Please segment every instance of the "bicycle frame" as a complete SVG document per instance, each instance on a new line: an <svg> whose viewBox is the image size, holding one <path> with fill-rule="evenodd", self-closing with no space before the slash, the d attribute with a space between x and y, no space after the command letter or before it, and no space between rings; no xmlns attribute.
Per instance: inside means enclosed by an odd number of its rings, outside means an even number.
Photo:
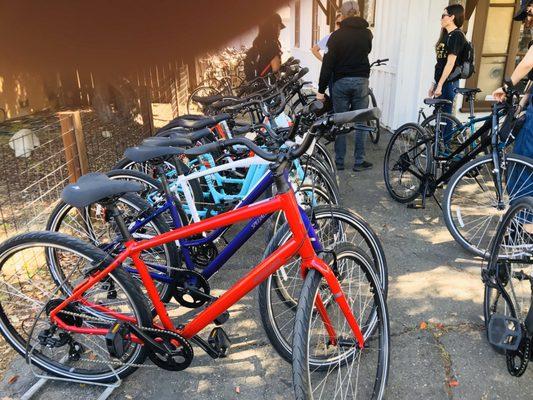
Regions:
<svg viewBox="0 0 533 400"><path fill-rule="evenodd" d="M256 218L249 222L227 245L201 273L207 280L222 268L225 263L268 219L270 215ZM229 226L216 230L199 239L191 240L184 240L179 242L186 267L190 270L196 270L188 247L204 245L215 241L227 232ZM174 198L167 198L164 205L160 207L152 214L146 218L135 222L135 224L128 229L133 233L164 212L169 211L175 228L181 228L183 224L178 212ZM273 176L269 170L263 176L235 208L235 210L253 203L273 185ZM179 176L177 181L186 197L192 196L187 182L210 172L206 170L185 176ZM151 278L168 283L172 283L173 279L164 274L166 267L149 264L151 267L164 273L151 272ZM312 237L316 236L306 213L299 207L301 215L309 235ZM322 248L318 240L312 240L316 252L321 252ZM124 267L129 273L137 273L136 268ZM226 164L215 168L220 169L231 168L231 164ZM234 162L237 164L249 162L249 158ZM254 156L264 164L269 163L258 157ZM195 209L194 205L190 208Z"/></svg>
<svg viewBox="0 0 533 400"><path fill-rule="evenodd" d="M114 319L125 322L136 323L134 318L110 310L103 306L91 303L83 299L83 294L97 283L106 278L114 269L119 268L124 261L129 258L133 261L164 329L175 331L187 339L192 338L220 315L280 268L294 256L299 255L302 261L301 270L303 277L309 269L316 269L325 279L337 304L346 318L360 348L364 348L364 338L337 279L331 268L316 254L312 242L318 239L309 236L293 191L288 191L257 203L245 206L157 236L151 239L138 242L129 239L125 244L126 248L108 265L75 287L70 296L50 312L50 318L60 329L76 333L102 336L108 334L108 329L102 328L80 327L66 324L57 314L70 303L76 301L108 315ZM227 291L182 328L177 330L170 318L151 277L147 266L141 259L141 252L167 243L176 241L211 230L223 229L230 225L251 219L250 224L278 211L283 212L293 236L239 280ZM330 338L330 343L336 344L335 331L328 316L326 308L319 295L315 303ZM130 333L131 341L138 343L143 343L140 338Z"/></svg>

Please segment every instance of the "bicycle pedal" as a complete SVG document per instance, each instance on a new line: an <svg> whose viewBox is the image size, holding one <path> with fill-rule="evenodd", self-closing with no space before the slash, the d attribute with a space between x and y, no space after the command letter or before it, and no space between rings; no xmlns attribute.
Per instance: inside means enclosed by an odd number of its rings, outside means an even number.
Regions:
<svg viewBox="0 0 533 400"><path fill-rule="evenodd" d="M225 358L228 354L231 346L231 342L229 338L225 332L221 327L215 327L211 332L208 338L208 342L211 348L217 352L220 358Z"/></svg>
<svg viewBox="0 0 533 400"><path fill-rule="evenodd" d="M496 313L491 316L488 327L488 337L489 343L498 348L514 351L517 350L521 342L523 336L523 332L521 324L519 320L505 315Z"/></svg>
<svg viewBox="0 0 533 400"><path fill-rule="evenodd" d="M226 310L216 318L214 320L215 325L219 326L224 324L228 320L230 316L229 311Z"/></svg>
<svg viewBox="0 0 533 400"><path fill-rule="evenodd" d="M121 322L117 322L111 327L105 337L106 346L109 353L111 357L120 359L126 352L130 342L126 341L126 336L129 332L128 325Z"/></svg>

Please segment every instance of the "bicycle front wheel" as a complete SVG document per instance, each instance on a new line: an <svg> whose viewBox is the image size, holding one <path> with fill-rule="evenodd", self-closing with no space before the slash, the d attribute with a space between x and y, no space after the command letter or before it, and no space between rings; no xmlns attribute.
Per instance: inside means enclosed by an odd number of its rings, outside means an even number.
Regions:
<svg viewBox="0 0 533 400"><path fill-rule="evenodd" d="M518 319L524 324L530 308L533 293L531 285L533 278L533 264L531 264L531 256L533 252L533 197L525 197L516 201L509 209L498 228L491 246L489 262L483 274L485 286L484 301L484 319L488 335L488 327L491 317L495 313ZM507 293L507 296L503 295L497 280ZM502 349L492 346L499 353L503 353Z"/></svg>
<svg viewBox="0 0 533 400"><path fill-rule="evenodd" d="M522 156L511 154L506 157L505 164L498 166L501 172L503 206L499 208L494 173L495 167L491 155L480 157L467 163L452 176L444 193L443 207L444 219L449 232L462 247L473 254L483 257L488 257L490 243L496 232L497 226L501 221L511 202L533 193L533 160Z"/></svg>
<svg viewBox="0 0 533 400"><path fill-rule="evenodd" d="M384 297L377 276L363 254L350 244L344 243L337 246L338 266L341 286L364 337L364 347L360 349L344 314L333 300L328 286L318 271L312 269L306 276L297 308L293 344L293 382L296 399L332 398L342 393L342 398L351 399L368 399L379 400L384 397L388 376L390 348L388 313ZM332 338L326 329L325 324L315 307L319 295L325 305L330 322L327 328L333 328L336 336Z"/></svg>
<svg viewBox="0 0 533 400"><path fill-rule="evenodd" d="M263 327L271 343L281 357L290 362L292 356L292 341L296 308L303 283L301 275L301 260L298 256L288 262L259 286L258 293L260 316ZM360 217L349 210L337 206L323 205L313 209L309 218L322 247L329 252L324 255L336 250L336 244L344 242L351 243L369 259L380 281L382 290L386 296L388 281L388 270L385 255L379 239L369 225ZM292 237L292 233L286 223L273 237L263 255L264 259Z"/></svg>

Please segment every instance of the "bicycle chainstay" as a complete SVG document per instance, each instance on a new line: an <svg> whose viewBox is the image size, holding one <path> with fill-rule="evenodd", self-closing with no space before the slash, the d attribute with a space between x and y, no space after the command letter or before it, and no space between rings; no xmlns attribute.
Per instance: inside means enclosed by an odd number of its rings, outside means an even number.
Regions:
<svg viewBox="0 0 533 400"><path fill-rule="evenodd" d="M159 367L166 370L175 371L180 371L186 369L191 363L194 357L194 353L193 348L189 341L177 332L150 327L142 327L127 323L126 325L130 333L135 333L145 339L145 345L148 351L149 358ZM113 360L100 360L80 357L79 360L96 363L121 366L126 365L136 367L154 367L149 365L123 362L116 358ZM69 311L64 309L59 313L76 318L77 322L81 319L109 324L109 320L78 312ZM154 346L150 345L150 341L155 341L159 346ZM172 342L178 342L178 346Z"/></svg>

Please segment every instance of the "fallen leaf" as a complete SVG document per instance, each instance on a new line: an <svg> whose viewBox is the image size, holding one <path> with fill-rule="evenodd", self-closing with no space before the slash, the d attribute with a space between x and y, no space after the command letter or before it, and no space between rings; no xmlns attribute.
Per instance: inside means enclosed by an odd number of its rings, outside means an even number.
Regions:
<svg viewBox="0 0 533 400"><path fill-rule="evenodd" d="M13 376L9 378L8 383L8 384L12 384L16 382L18 380L19 376L17 375L13 375Z"/></svg>
<svg viewBox="0 0 533 400"><path fill-rule="evenodd" d="M236 386L235 389L235 391L238 395L240 392L240 386Z"/></svg>
<svg viewBox="0 0 533 400"><path fill-rule="evenodd" d="M422 330L426 330L427 328L427 323L424 321L423 320L420 324L420 329Z"/></svg>
<svg viewBox="0 0 533 400"><path fill-rule="evenodd" d="M453 379L451 379L448 383L449 386L451 387L455 387L459 386L459 382L457 380Z"/></svg>

